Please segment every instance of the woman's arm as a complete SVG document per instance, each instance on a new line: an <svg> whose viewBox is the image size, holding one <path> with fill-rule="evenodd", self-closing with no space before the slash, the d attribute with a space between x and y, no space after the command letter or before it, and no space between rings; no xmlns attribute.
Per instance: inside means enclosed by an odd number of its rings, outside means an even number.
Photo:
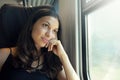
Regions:
<svg viewBox="0 0 120 80"><path fill-rule="evenodd" d="M75 71L72 66L66 52L65 51L60 41L58 40L52 40L45 46L48 47L48 51L53 51L60 59L63 65L63 69L58 75L58 80L80 80L80 79Z"/></svg>
<svg viewBox="0 0 120 80"><path fill-rule="evenodd" d="M1 69L7 58L9 54L10 50L9 48L0 48L0 72L1 70Z"/></svg>
<svg viewBox="0 0 120 80"><path fill-rule="evenodd" d="M13 47L9 48L0 48L0 72L3 65L7 59L10 53L10 48L12 52L11 54L14 56L15 54L16 47Z"/></svg>
<svg viewBox="0 0 120 80"><path fill-rule="evenodd" d="M64 70L66 75L66 80L80 80L78 76L72 66L68 57L66 53L65 53L61 55L60 59L63 65ZM59 78L59 80L63 80L61 79Z"/></svg>

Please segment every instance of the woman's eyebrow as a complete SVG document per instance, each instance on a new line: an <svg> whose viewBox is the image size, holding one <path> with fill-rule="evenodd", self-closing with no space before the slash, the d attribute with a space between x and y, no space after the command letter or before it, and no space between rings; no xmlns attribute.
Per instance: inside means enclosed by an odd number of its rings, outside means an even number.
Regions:
<svg viewBox="0 0 120 80"><path fill-rule="evenodd" d="M49 21L45 21L45 23L46 23L50 26L51 25ZM58 28L54 28L58 30L60 28L56 27Z"/></svg>
<svg viewBox="0 0 120 80"><path fill-rule="evenodd" d="M49 25L51 24L47 21L44 21Z"/></svg>
<svg viewBox="0 0 120 80"><path fill-rule="evenodd" d="M55 28L55 30L58 30L58 28Z"/></svg>

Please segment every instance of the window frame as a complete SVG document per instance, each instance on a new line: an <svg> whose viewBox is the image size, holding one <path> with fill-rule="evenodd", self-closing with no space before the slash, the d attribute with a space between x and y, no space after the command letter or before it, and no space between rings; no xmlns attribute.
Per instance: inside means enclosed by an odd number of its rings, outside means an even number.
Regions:
<svg viewBox="0 0 120 80"><path fill-rule="evenodd" d="M82 72L83 76L83 80L91 80L89 70L89 60L88 45L88 16L87 15L92 12L96 10L97 9L98 9L103 6L104 6L110 2L112 1L106 0L90 0L86 3L85 1L87 0L81 0L81 5L82 9L81 14L82 23L81 21L82 26L81 30L82 28L82 38L81 36L82 40L82 70L83 68Z"/></svg>

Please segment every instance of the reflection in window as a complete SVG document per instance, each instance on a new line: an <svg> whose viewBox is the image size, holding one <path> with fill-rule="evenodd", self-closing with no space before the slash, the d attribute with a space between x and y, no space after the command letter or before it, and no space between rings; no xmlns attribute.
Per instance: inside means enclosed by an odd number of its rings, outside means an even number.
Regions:
<svg viewBox="0 0 120 80"><path fill-rule="evenodd" d="M108 4L107 5L100 8L95 11L91 12L93 13L88 14L88 43L89 61L89 68L91 80L120 80L120 75L119 77L120 71L120 8L119 10L120 5L120 1L118 0L114 0L114 1Z"/></svg>
<svg viewBox="0 0 120 80"><path fill-rule="evenodd" d="M86 0L86 3L90 2L92 0Z"/></svg>
<svg viewBox="0 0 120 80"><path fill-rule="evenodd" d="M51 5L55 4L57 0L23 0L23 5L26 7L32 7L44 5Z"/></svg>

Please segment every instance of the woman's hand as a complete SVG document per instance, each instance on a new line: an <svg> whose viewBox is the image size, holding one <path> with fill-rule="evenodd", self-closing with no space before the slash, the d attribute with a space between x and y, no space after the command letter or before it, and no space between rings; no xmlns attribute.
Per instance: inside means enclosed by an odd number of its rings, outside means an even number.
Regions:
<svg viewBox="0 0 120 80"><path fill-rule="evenodd" d="M64 69L64 71L63 72L58 74L58 79L61 80L61 77L63 80L63 78L67 80L80 80L80 79L76 73L70 62L66 52L65 51L62 45L60 40L55 39L51 39L46 45L45 47L49 48L48 49L48 51L53 51L54 53L55 54L59 57ZM64 75L66 76L63 76Z"/></svg>
<svg viewBox="0 0 120 80"><path fill-rule="evenodd" d="M51 39L46 45L45 47L48 48L48 51L53 51L59 58L64 52L65 54L65 51L62 45L60 40L55 39Z"/></svg>

